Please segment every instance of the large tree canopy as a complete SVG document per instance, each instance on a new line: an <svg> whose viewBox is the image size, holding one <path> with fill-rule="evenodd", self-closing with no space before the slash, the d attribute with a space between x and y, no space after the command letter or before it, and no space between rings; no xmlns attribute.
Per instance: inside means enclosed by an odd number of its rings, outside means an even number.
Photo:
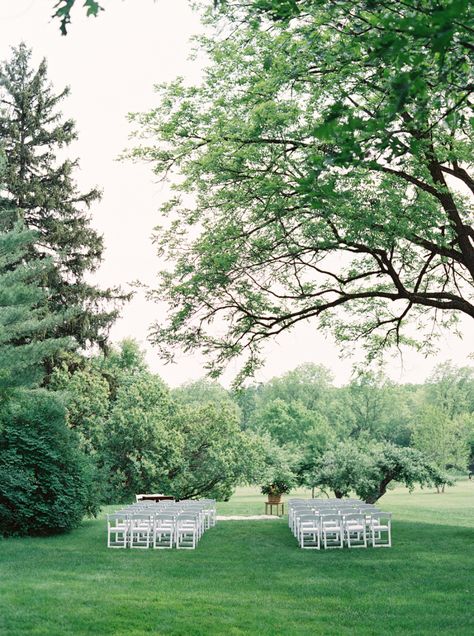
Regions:
<svg viewBox="0 0 474 636"><path fill-rule="evenodd" d="M173 179L178 194L162 209L173 219L156 233L162 254L176 265L164 274L156 296L169 302L169 322L155 326L152 336L165 356L172 356L173 347L202 348L211 356L211 369L218 372L229 359L248 351L247 372L257 365L262 342L304 320L316 318L343 340L361 339L374 354L388 345L414 341L402 327L409 318L424 331L417 342L426 342L435 327L454 323L461 313L474 318L472 287L474 275L474 233L470 211L474 190L471 168L474 76L471 68L474 54L473 6L465 2L370 3L344 2L301 2L298 15L289 21L251 20L239 4L228 2L223 21L217 20L215 35L200 41L211 59L200 86L187 86L180 80L159 88L159 105L151 112L131 117L139 127L140 143L131 156L151 162L156 174ZM446 24L451 15L450 28L440 33L437 25ZM461 10L463 22L454 16Z"/></svg>

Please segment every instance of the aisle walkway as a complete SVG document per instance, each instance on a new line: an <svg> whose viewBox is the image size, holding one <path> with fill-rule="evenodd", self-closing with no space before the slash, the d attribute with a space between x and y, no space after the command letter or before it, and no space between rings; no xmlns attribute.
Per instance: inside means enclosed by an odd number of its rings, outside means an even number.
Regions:
<svg viewBox="0 0 474 636"><path fill-rule="evenodd" d="M274 520L278 520L282 518L275 515L252 515L248 516L240 515L230 515L232 516L217 515L216 520L219 521L247 521Z"/></svg>

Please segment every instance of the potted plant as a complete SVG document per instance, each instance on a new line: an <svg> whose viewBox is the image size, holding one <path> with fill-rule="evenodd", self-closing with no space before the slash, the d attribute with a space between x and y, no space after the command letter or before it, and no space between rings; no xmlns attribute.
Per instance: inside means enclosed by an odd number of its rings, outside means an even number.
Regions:
<svg viewBox="0 0 474 636"><path fill-rule="evenodd" d="M280 503L282 494L288 493L291 489L291 485L283 481L276 481L268 484L264 484L261 488L262 494L268 495L268 503Z"/></svg>

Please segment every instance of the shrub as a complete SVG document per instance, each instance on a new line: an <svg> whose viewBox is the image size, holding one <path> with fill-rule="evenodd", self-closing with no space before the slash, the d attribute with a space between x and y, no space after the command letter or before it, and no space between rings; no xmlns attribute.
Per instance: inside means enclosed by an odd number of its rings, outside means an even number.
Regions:
<svg viewBox="0 0 474 636"><path fill-rule="evenodd" d="M66 426L64 406L57 396L43 390L20 393L12 400L0 407L0 535L45 535L63 532L78 526L85 513L95 514L97 510L97 495L94 484L94 470L85 455L79 451L77 435Z"/></svg>

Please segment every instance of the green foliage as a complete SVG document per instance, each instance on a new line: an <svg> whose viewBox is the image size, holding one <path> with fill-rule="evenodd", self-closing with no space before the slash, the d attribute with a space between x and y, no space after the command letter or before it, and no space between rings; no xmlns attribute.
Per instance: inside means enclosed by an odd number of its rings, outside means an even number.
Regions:
<svg viewBox="0 0 474 636"><path fill-rule="evenodd" d="M255 396L253 414L247 425L255 430L269 434L280 444L294 444L298 446L306 445L308 436L314 437L319 432L322 438L330 437L331 433L327 417L328 413L332 379L328 370L324 367L311 364L305 364L279 377L273 378L264 385L260 386L258 392Z"/></svg>
<svg viewBox="0 0 474 636"><path fill-rule="evenodd" d="M130 378L144 373L148 370L143 351L140 348L139 344L134 339L125 339L120 342L118 346L108 347L106 351L106 355L102 354L93 359L93 368L97 370L106 380L109 386L110 396L112 403L116 398L117 392L122 382Z"/></svg>
<svg viewBox="0 0 474 636"><path fill-rule="evenodd" d="M316 411L311 411L299 402L286 402L281 399L276 399L264 405L255 415L255 425L257 430L269 433L278 442L282 444L291 443L300 445L305 442L307 435L312 431L320 431L329 435L330 432L327 421L321 414Z"/></svg>
<svg viewBox="0 0 474 636"><path fill-rule="evenodd" d="M408 446L410 442L411 429L414 413L418 407L416 390L406 386L398 386L391 382L381 373L375 373L366 370L357 372L349 385L336 391L331 404L332 416L339 435L357 439L361 437L367 439L389 440L399 445Z"/></svg>
<svg viewBox="0 0 474 636"><path fill-rule="evenodd" d="M231 394L215 382L204 380L190 382L170 391L157 376L150 373L137 343L129 340L110 350L109 355L74 362L69 360L53 373L49 387L64 394L68 424L78 432L82 448L93 457L105 488L102 496L107 501L127 501L140 491L160 491L181 498L204 496L227 499L238 483L257 483L274 493L276 483L292 489L297 482L313 486L314 475L320 472L322 459L344 441L358 450L347 454L356 462L358 484L373 477L373 452L368 461L365 449L377 442L383 446L394 441L405 446L415 443L415 430L430 407L440 411L435 395L447 396L445 372L440 366L426 385L403 386L390 383L381 375L360 372L347 387L335 388L325 369L307 364L264 384L252 385ZM465 381L457 383L456 402L462 406L457 422L464 435L458 456L464 463L472 428L472 418L468 409L471 384ZM442 426L435 441L432 430L425 435L438 453L449 434ZM452 453L443 465L423 447L426 457L443 473L455 465ZM468 370L449 369L450 377L469 377ZM352 475L347 486L341 493L354 487Z"/></svg>
<svg viewBox="0 0 474 636"><path fill-rule="evenodd" d="M312 459L319 455L336 440L336 432L330 422L330 401L332 396L331 375L325 367L309 364L304 364L280 377L273 378L265 384L240 389L237 395L240 403L246 404L245 395L249 391L253 403L251 414L244 424L245 428L254 430L261 436L266 449L265 458L266 474L258 480L270 494L278 494L279 484L286 484L289 489L296 483L295 470L302 456Z"/></svg>
<svg viewBox="0 0 474 636"><path fill-rule="evenodd" d="M109 481L108 501L131 499L138 492L164 492L182 499L207 496L222 499L228 499L237 483L251 479L259 468L259 439L240 430L238 409L230 401L197 401L194 394L188 402L174 402L168 390L159 378L146 371L123 380L119 387L106 425L102 459ZM185 387L180 395L185 395L189 387ZM199 393L203 386L198 384Z"/></svg>
<svg viewBox="0 0 474 636"><path fill-rule="evenodd" d="M234 405L223 403L208 403L192 404L180 409L173 426L175 436L181 436L183 441L180 457L169 470L165 491L179 498L209 497L227 501L232 494L236 485L254 480L263 461L261 444L258 438L240 430L239 418Z"/></svg>
<svg viewBox="0 0 474 636"><path fill-rule="evenodd" d="M43 288L44 279L53 265L47 260L25 262L24 257L36 237L34 233L26 230L18 222L11 231L0 231L0 402L8 398L15 389L37 386L43 376L43 362L54 355L60 350L70 347L71 343L67 340L46 336L64 320L64 314L52 315L47 306L47 290ZM0 209L0 221L5 217Z"/></svg>
<svg viewBox="0 0 474 636"><path fill-rule="evenodd" d="M375 442L361 443L346 441L339 443L316 461L312 472L306 475L306 484L312 487L316 486L324 490L332 490L337 497L344 497L354 492L367 503L374 503L385 494L389 485L395 481L403 484L411 490L417 484L424 486L439 485L443 483L451 483L447 477L417 449L398 447L390 443Z"/></svg>
<svg viewBox="0 0 474 636"><path fill-rule="evenodd" d="M288 493L291 491L291 485L284 481L275 481L271 483L263 485L261 488L261 493L264 494L276 496Z"/></svg>
<svg viewBox="0 0 474 636"><path fill-rule="evenodd" d="M175 400L182 405L203 404L209 403L212 404L224 404L236 406L229 392L216 382L205 379L187 382L181 385L172 391L172 395Z"/></svg>
<svg viewBox="0 0 474 636"><path fill-rule="evenodd" d="M240 408L241 416L241 427L244 429L253 428L254 416L259 403L259 396L263 388L263 384L249 384L251 385L234 388L231 393L233 399Z"/></svg>
<svg viewBox="0 0 474 636"><path fill-rule="evenodd" d="M260 395L260 401L271 401L277 399L281 399L287 403L294 402L298 402L310 410L314 410L320 408L326 396L328 389L332 386L333 378L329 369L322 365L318 365L310 363L304 363L280 376L271 378L264 386Z"/></svg>
<svg viewBox="0 0 474 636"><path fill-rule="evenodd" d="M316 319L321 328L331 330L347 349L355 340L365 343L372 357L391 345L411 344L431 350L434 336L463 314L473 317L472 288L474 273L473 229L470 214L474 184L471 172L473 107L470 96L472 83L474 5L464 0L440 4L384 3L309 1L285 4L288 18L278 12L281 3L224 3L221 20L213 14L207 18L213 31L199 42L210 61L200 85L188 87L180 79L158 89L158 105L149 113L132 115L140 140L131 157L152 163L156 176L172 177L176 194L162 209L171 219L156 231L160 254L176 265L163 274L156 295L169 304L168 320L156 324L152 336L165 359L172 359L175 349L203 350L215 375L231 360L246 354L242 375L252 374L261 362L262 343L303 320ZM410 317L419 329L415 338L403 328ZM261 18L276 10L274 23Z"/></svg>
<svg viewBox="0 0 474 636"><path fill-rule="evenodd" d="M296 484L295 468L298 462L299 456L294 447L282 446L269 436L263 435L261 440L263 451L261 457L262 466L258 481L261 485L261 492L264 494L276 495L288 493Z"/></svg>
<svg viewBox="0 0 474 636"><path fill-rule="evenodd" d="M76 1L77 0L59 0L54 4L55 11L52 17L60 19L60 30L62 35L67 35L67 31L71 21L71 12ZM87 16L97 16L104 8L95 0L84 0L83 6L85 7Z"/></svg>
<svg viewBox="0 0 474 636"><path fill-rule="evenodd" d="M67 310L61 323L57 324L49 336L72 336L80 346L84 347L91 343L104 345L109 329L117 314L117 304L125 298L118 289L102 290L86 281L88 276L98 268L102 257L103 240L90 225L89 207L101 197L97 188L84 193L79 191L73 177L78 165L78 160L62 159L65 150L77 137L73 120L63 118L58 106L69 93L68 88L56 94L49 82L45 59L36 69L31 66L31 51L22 43L18 48L12 48L11 58L0 65L0 134L6 159L0 207L4 212L2 227L10 230L19 218L27 228L36 231L35 238L25 254L26 262L49 259L50 266L43 272L44 286L48 288L48 307L53 314Z"/></svg>
<svg viewBox="0 0 474 636"><path fill-rule="evenodd" d="M159 377L150 373L137 343L127 339L107 354L74 363L70 358L52 374L49 387L63 394L67 410L67 423L78 433L82 448L95 462L103 487L102 497L108 502L131 500L137 492L164 492L180 498L207 496L228 499L237 483L255 480L261 473L263 460L261 442L256 434L242 432L240 428L240 411L227 392L217 384L204 381L189 383L170 392Z"/></svg>
<svg viewBox="0 0 474 636"><path fill-rule="evenodd" d="M421 409L413 426L412 439L412 445L419 450L442 471L453 469L458 472L466 472L469 458L469 435L474 426L474 415L466 414L454 416L434 405L427 405Z"/></svg>
<svg viewBox="0 0 474 636"><path fill-rule="evenodd" d="M134 375L145 371L147 367L144 356L144 352L140 348L139 344L134 340L130 338L121 341L117 347L112 347L107 351L107 355L102 357L97 360L97 364L101 371L105 375L112 374L117 376L121 374L124 376Z"/></svg>
<svg viewBox="0 0 474 636"><path fill-rule="evenodd" d="M471 367L456 367L451 361L437 366L427 383L427 400L441 409L451 417L465 413L474 413L474 369Z"/></svg>
<svg viewBox="0 0 474 636"><path fill-rule="evenodd" d="M94 368L79 369L73 373L66 367L57 367L52 374L49 385L50 389L63 392L67 411L67 424L78 433L82 450L89 454L97 454L102 448L105 442L105 427L110 408L110 389L107 380Z"/></svg>
<svg viewBox="0 0 474 636"><path fill-rule="evenodd" d="M95 488L93 468L79 450L76 435L66 427L64 406L56 396L43 390L19 393L0 409L0 533L6 535L43 535L63 532L78 526L84 514L97 512L97 496Z"/></svg>
<svg viewBox="0 0 474 636"><path fill-rule="evenodd" d="M109 476L109 492L107 496L109 501L133 499L137 492L160 492L160 482L166 478L170 467L179 456L182 443L182 436L171 429L170 422L173 412L173 408L168 390L161 379L145 371L121 380L106 428L102 459Z"/></svg>
<svg viewBox="0 0 474 636"><path fill-rule="evenodd" d="M76 436L66 427L64 406L52 392L31 390L43 380L44 362L71 347L72 343L69 338L57 338L51 335L69 316L63 312L52 313L48 305L49 290L45 284L53 268L51 259L27 259L26 256L37 238L37 234L27 230L18 221L10 231L5 229L8 210L1 208L0 213L0 362L0 535L49 534L66 531L77 526L86 512L93 513L97 510L98 495L94 481L93 467L80 451Z"/></svg>

